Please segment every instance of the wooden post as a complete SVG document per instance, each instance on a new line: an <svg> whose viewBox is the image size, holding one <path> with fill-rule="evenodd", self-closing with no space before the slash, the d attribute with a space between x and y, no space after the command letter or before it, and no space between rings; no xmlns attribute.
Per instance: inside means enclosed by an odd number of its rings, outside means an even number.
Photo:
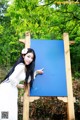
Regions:
<svg viewBox="0 0 80 120"><path fill-rule="evenodd" d="M29 83L25 89L25 91L23 99L23 120L29 120L29 96L30 86ZM27 32L25 34L25 39L19 39L19 41L25 44L25 48L30 48L30 34L31 33Z"/></svg>
<svg viewBox="0 0 80 120"><path fill-rule="evenodd" d="M25 91L23 99L23 120L29 120L29 85L30 87L29 83L25 89Z"/></svg>
<svg viewBox="0 0 80 120"><path fill-rule="evenodd" d="M25 48L30 48L30 32L26 32L25 35L25 39L19 39L19 41L25 44Z"/></svg>
<svg viewBox="0 0 80 120"><path fill-rule="evenodd" d="M68 4L79 4L80 2L76 1L77 2L73 1L66 1L60 2L56 1L58 2L52 2L55 4L59 4L57 5L65 4L63 5Z"/></svg>
<svg viewBox="0 0 80 120"><path fill-rule="evenodd" d="M72 82L71 68L70 58L70 54L69 45L69 38L68 33L64 33L63 36L64 44L65 58L66 74L66 78L67 86L67 96L68 94L67 98L68 106L67 105L68 109L68 120L75 120L74 106L74 100L73 95Z"/></svg>

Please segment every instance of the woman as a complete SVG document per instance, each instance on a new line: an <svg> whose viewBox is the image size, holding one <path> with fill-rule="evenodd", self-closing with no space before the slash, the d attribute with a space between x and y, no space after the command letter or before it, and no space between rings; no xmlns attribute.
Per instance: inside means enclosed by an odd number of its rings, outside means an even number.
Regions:
<svg viewBox="0 0 80 120"><path fill-rule="evenodd" d="M18 89L16 88L25 88L25 85L24 84L20 84L20 82L25 80L25 81L26 86L29 82L31 87L32 87L33 80L37 74L43 74L43 70L41 69L42 70L38 70L34 72L35 64L35 60L36 58L34 50L30 48L26 49L28 48L24 48L22 51L20 58L18 60L8 74L5 78L5 79L0 85L0 120L18 120L18 108L17 104L18 94Z"/></svg>

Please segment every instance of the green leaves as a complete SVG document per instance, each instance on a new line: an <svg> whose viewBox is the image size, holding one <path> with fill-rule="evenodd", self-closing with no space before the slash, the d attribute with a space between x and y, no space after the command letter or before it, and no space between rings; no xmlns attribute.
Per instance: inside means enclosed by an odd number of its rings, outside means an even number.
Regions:
<svg viewBox="0 0 80 120"><path fill-rule="evenodd" d="M3 9L4 16L3 14L3 17L1 11L0 14L1 18L0 19L1 26L0 24L0 36L1 34L0 41L0 46L2 46L2 44L7 52L7 48L8 49L12 51L16 51L14 50L18 48L18 45L21 51L22 45L18 42L19 38L23 38L25 31L30 31L31 33L31 38L38 39L63 39L62 36L62 35L64 32L68 32L69 34L70 40L73 40L77 42L78 44L80 41L80 5L78 4L59 4L54 2L62 2L65 0L44 0L41 4L41 0L21 0L14 0L14 1L12 4L8 5L6 1L4 2L0 2L0 4ZM13 52L13 56L15 57L16 60L15 52ZM75 51L76 47L75 49L71 49L71 51ZM73 57L73 61L75 61L75 57ZM12 59L13 63L14 61L14 57ZM76 57L79 59L80 59L78 56ZM6 5L6 8L3 7ZM12 54L10 51L10 55ZM5 55L5 59L6 61L6 57ZM8 46L9 47L6 47L4 46ZM16 48L14 47L15 45L16 47ZM1 48L2 50L4 49L2 48ZM80 49L79 47L78 51Z"/></svg>

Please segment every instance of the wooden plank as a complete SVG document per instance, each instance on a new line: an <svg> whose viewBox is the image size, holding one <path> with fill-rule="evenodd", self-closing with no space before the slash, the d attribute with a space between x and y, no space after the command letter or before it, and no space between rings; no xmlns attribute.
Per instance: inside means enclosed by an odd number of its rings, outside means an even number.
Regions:
<svg viewBox="0 0 80 120"><path fill-rule="evenodd" d="M29 97L30 85L28 84L25 89L25 91L23 99L23 120L29 120ZM30 48L30 32L26 32L25 35L25 39L19 39L19 41L25 44L25 48Z"/></svg>
<svg viewBox="0 0 80 120"><path fill-rule="evenodd" d="M60 100L62 100L62 101L67 103L68 101L67 97L56 97ZM76 102L75 96L74 98L73 96L74 102Z"/></svg>
<svg viewBox="0 0 80 120"><path fill-rule="evenodd" d="M69 41L69 45L71 45L75 43L75 41Z"/></svg>
<svg viewBox="0 0 80 120"><path fill-rule="evenodd" d="M33 96L29 96L29 102L34 102L32 101L38 100L41 98L39 97ZM21 102L23 102L23 97L21 97Z"/></svg>
<svg viewBox="0 0 80 120"><path fill-rule="evenodd" d="M25 91L23 99L23 120L29 120L29 95L28 97L29 91L29 83L25 89Z"/></svg>
<svg viewBox="0 0 80 120"><path fill-rule="evenodd" d="M68 120L75 120L74 107L74 102L73 95L72 82L71 68L70 56L69 43L69 38L68 33L64 33L63 36L64 44L65 58L66 74L66 78L67 86L67 92L68 98L67 96L68 106Z"/></svg>
<svg viewBox="0 0 80 120"><path fill-rule="evenodd" d="M77 2L73 1L64 1L60 2L56 1L58 2L52 2L55 4L59 4L57 5L65 4L63 5L68 4L79 4L80 2L76 1Z"/></svg>
<svg viewBox="0 0 80 120"><path fill-rule="evenodd" d="M25 48L30 48L30 32L26 32L25 35Z"/></svg>
<svg viewBox="0 0 80 120"><path fill-rule="evenodd" d="M29 120L29 96L30 86L29 83L25 89L24 97L23 106L23 120ZM26 32L25 35L25 48L30 48L30 32Z"/></svg>
<svg viewBox="0 0 80 120"><path fill-rule="evenodd" d="M25 43L25 48L30 48L30 32L26 32L25 35L25 39L19 39L19 41L23 43L24 45Z"/></svg>

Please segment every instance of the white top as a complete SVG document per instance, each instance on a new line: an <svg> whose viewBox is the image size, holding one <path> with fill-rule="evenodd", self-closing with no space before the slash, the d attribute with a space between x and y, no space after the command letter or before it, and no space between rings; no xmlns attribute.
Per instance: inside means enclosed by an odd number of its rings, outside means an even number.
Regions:
<svg viewBox="0 0 80 120"><path fill-rule="evenodd" d="M24 81L26 77L25 66L23 63L18 64L15 68L14 71L11 75L10 74L9 81L13 86L19 85L18 84L22 81ZM31 76L29 76L28 80L28 84L31 80ZM36 75L36 74L34 71L34 79Z"/></svg>

